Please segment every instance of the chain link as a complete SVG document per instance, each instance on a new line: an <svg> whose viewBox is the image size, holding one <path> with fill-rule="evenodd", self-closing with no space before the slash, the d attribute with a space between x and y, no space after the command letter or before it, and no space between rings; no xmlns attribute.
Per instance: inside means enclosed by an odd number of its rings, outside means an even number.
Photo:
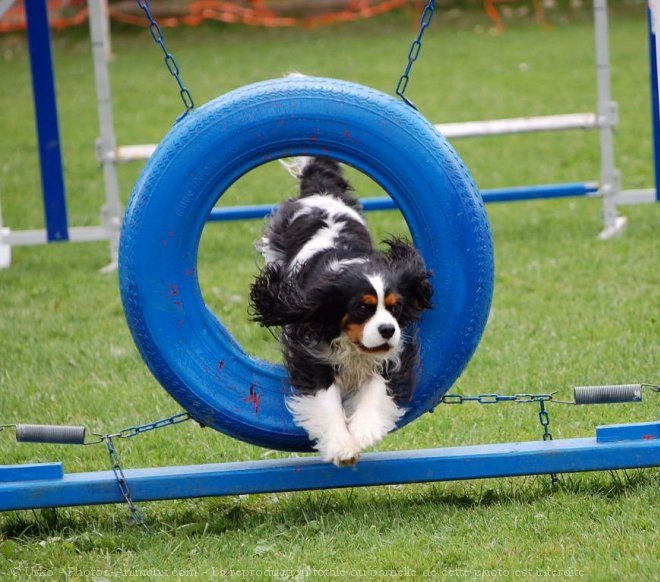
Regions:
<svg viewBox="0 0 660 582"><path fill-rule="evenodd" d="M554 439L549 429L550 419L549 414L545 408L545 401L541 400L539 403L540 407L539 414L539 421L543 429L543 441L550 441ZM557 473L551 473L551 482L554 486L559 481Z"/></svg>
<svg viewBox="0 0 660 582"><path fill-rule="evenodd" d="M416 38L411 45L408 55L408 61L405 69L398 82L396 89L396 94L408 105L417 111L417 109L413 102L404 95L410 79L410 74L414 63L419 57L422 46L422 38L426 30L429 26L435 12L435 0L429 0L422 13L420 20L420 27Z"/></svg>
<svg viewBox="0 0 660 582"><path fill-rule="evenodd" d="M165 56L164 60L167 68L170 73L175 79L179 87L179 94L186 110L177 117L176 121L179 122L194 108L194 102L190 92L183 83L180 74L180 69L173 55L166 48L164 36L160 27L152 15L150 8L150 0L136 0L137 4L149 20L149 30L154 41L162 50Z"/></svg>
<svg viewBox="0 0 660 582"><path fill-rule="evenodd" d="M553 440L552 434L549 429L549 425L550 421L549 414L545 408L544 402L542 400L540 403L540 409L538 417L539 417L539 421L544 430L543 437L543 441Z"/></svg>
<svg viewBox="0 0 660 582"><path fill-rule="evenodd" d="M146 533L149 533L149 529L145 523L144 516L132 499L125 476L122 469L119 455L114 445L113 440L115 438L125 439L134 437L150 431L185 422L193 418L189 413L184 412L146 424L128 427L114 434L102 434L94 433L98 440L85 443L86 444L97 444L101 442L105 443L109 453L112 465L112 469L123 497L129 508L131 517L134 522L143 528Z"/></svg>
<svg viewBox="0 0 660 582"><path fill-rule="evenodd" d="M111 436L121 438L131 438L150 431L185 422L192 419L192 417L189 413L184 412L143 425L137 425L132 427L128 427Z"/></svg>
<svg viewBox="0 0 660 582"><path fill-rule="evenodd" d="M105 435L104 440L110 456L113 472L123 497L129 508L131 517L134 523L142 527L145 533L149 533L149 529L145 522L143 514L133 501L121 464L119 455L114 445L112 435Z"/></svg>
<svg viewBox="0 0 660 582"><path fill-rule="evenodd" d="M553 401L554 393L531 394L526 393L511 395L489 394L483 394L476 396L466 396L459 394L447 394L442 397L442 403L455 405L467 402L476 402L480 404L494 404L502 402L527 403Z"/></svg>
<svg viewBox="0 0 660 582"><path fill-rule="evenodd" d="M468 402L474 402L485 405L490 404L497 404L503 402L511 402L521 404L539 402L540 410L538 416L540 424L543 428L543 441L549 441L554 439L549 429L550 419L549 414L545 407L545 402L556 402L564 404L573 404L568 402L554 400L554 393L543 393L537 394L523 393L512 395L502 395L491 393L493 394L483 394L475 396L466 396L459 394L448 394L443 396L441 402L445 404L459 405ZM551 473L551 484L556 484L559 480L556 473Z"/></svg>

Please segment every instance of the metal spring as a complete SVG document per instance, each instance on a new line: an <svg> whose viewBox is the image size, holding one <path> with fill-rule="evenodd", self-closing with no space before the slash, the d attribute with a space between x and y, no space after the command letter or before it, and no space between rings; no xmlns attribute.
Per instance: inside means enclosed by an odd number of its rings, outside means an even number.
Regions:
<svg viewBox="0 0 660 582"><path fill-rule="evenodd" d="M643 389L644 384L627 384L623 385L585 386L574 386L574 403L579 405L620 403L635 402L641 402Z"/></svg>
<svg viewBox="0 0 660 582"><path fill-rule="evenodd" d="M76 444L80 445L85 444L85 427L79 426L66 426L48 425L26 424L16 424L16 442L44 443L63 444Z"/></svg>

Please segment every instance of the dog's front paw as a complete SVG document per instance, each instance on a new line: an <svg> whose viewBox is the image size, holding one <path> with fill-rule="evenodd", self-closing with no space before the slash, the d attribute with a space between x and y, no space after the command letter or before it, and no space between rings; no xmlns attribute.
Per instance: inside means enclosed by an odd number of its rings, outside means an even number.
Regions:
<svg viewBox="0 0 660 582"><path fill-rule="evenodd" d="M361 449L370 447L383 439L392 427L385 427L381 421L369 415L365 415L355 414L351 419L349 425L349 430L355 438Z"/></svg>
<svg viewBox="0 0 660 582"><path fill-rule="evenodd" d="M339 467L343 467L355 465L359 459L361 447L354 436L347 432L346 434L324 442L319 444L319 451L323 460L327 462L331 462Z"/></svg>
<svg viewBox="0 0 660 582"><path fill-rule="evenodd" d="M361 449L367 448L379 442L390 432L396 428L396 424L405 411L397 406L393 401L387 400L387 406L380 410L380 414L373 410L367 409L358 409L351 417L348 424L349 431L355 438Z"/></svg>

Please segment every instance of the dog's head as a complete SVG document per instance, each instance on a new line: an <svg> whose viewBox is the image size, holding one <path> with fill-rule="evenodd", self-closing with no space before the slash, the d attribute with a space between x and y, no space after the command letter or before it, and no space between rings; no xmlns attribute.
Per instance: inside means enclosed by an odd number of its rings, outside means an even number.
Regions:
<svg viewBox="0 0 660 582"><path fill-rule="evenodd" d="M360 351L386 356L398 350L402 337L402 330L411 322L418 319L424 310L431 307L432 289L429 280L431 273L426 270L420 257L414 248L401 240L386 241L390 248L383 261L376 261L374 265L349 266L348 284L340 285L343 291L343 299L341 307L340 329Z"/></svg>
<svg viewBox="0 0 660 582"><path fill-rule="evenodd" d="M431 307L432 288L429 281L431 273L427 271L420 256L411 245L399 239L386 241L389 250L370 257L342 259L333 258L317 268L303 289L289 287L290 278L282 275L275 266L261 285L254 284L252 290L252 302L259 316L254 319L265 325L281 325L304 324L325 340L331 340L344 334L357 349L365 353L376 354L386 358L398 351L402 340L402 332L408 324L420 317L423 311Z"/></svg>

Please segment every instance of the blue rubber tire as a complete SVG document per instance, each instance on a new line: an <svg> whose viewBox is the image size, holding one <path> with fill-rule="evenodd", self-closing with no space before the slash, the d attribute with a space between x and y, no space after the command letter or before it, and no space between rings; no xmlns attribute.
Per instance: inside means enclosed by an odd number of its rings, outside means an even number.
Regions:
<svg viewBox="0 0 660 582"><path fill-rule="evenodd" d="M308 77L290 77L250 85L220 97L192 112L172 129L149 160L135 186L126 211L120 245L119 275L121 295L128 324L139 351L156 379L197 421L238 439L274 450L311 451L308 435L294 424L284 399L292 391L283 367L249 356L204 303L197 276L198 246L207 217L219 198L237 179L257 166L279 158L300 155L329 156L353 166L378 182L397 204L428 267L433 271L434 306L420 321L421 362L415 394L399 427L433 409L464 369L477 346L488 318L493 289L493 258L492 239L485 209L474 181L453 149L431 124L411 108L385 94L363 86L337 80Z"/></svg>

